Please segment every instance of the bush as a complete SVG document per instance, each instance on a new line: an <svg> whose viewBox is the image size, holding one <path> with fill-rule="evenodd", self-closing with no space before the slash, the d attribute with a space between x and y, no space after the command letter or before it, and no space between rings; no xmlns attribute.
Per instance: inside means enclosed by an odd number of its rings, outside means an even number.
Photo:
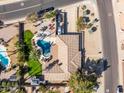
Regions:
<svg viewBox="0 0 124 93"><path fill-rule="evenodd" d="M6 81L2 81L2 87L5 87L6 85Z"/></svg>
<svg viewBox="0 0 124 93"><path fill-rule="evenodd" d="M7 83L7 87L10 87L12 85L11 82L8 81Z"/></svg>
<svg viewBox="0 0 124 93"><path fill-rule="evenodd" d="M77 26L77 30L80 31L85 29L86 28L86 24L84 24L83 19L83 17L79 17L77 20L77 24L76 22Z"/></svg>
<svg viewBox="0 0 124 93"><path fill-rule="evenodd" d="M37 21L38 18L35 12L33 13L32 13L27 16L27 20L31 22L33 22Z"/></svg>
<svg viewBox="0 0 124 93"><path fill-rule="evenodd" d="M48 19L52 18L56 16L56 11L51 11L47 13L43 16Z"/></svg>
<svg viewBox="0 0 124 93"><path fill-rule="evenodd" d="M60 91L59 91L55 90L57 91L49 90L48 93L60 93Z"/></svg>
<svg viewBox="0 0 124 93"><path fill-rule="evenodd" d="M47 89L44 85L40 85L39 91L44 92L42 93L46 93Z"/></svg>
<svg viewBox="0 0 124 93"><path fill-rule="evenodd" d="M82 9L85 10L87 8L86 5L83 5Z"/></svg>
<svg viewBox="0 0 124 93"><path fill-rule="evenodd" d="M87 28L91 28L93 25L94 24L90 23L87 25Z"/></svg>

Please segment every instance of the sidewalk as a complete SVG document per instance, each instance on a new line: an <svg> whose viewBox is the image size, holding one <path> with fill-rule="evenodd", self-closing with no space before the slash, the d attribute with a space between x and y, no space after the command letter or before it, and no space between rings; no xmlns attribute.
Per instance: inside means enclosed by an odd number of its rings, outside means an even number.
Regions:
<svg viewBox="0 0 124 93"><path fill-rule="evenodd" d="M25 21L26 17L22 17L24 18L10 20L6 21L4 21L5 26L7 24L11 24L19 22Z"/></svg>
<svg viewBox="0 0 124 93"><path fill-rule="evenodd" d="M124 39L124 32L120 29L123 28L124 28L123 26L124 26L122 21L123 21L121 17L123 17L124 7L123 8L124 4L124 1L122 0L120 0L116 1L118 0L113 0L113 9L114 13L113 11L114 15L116 28L117 37L117 41L118 45L117 44L118 48L118 57L119 61L118 59L118 64L119 68L118 66L119 70L118 68L119 78L119 83L120 85L124 85L123 81L124 83L124 76L123 78L124 70L124 66L123 68L124 61L123 63L124 55L124 50L122 50L122 43L124 43L124 42L122 42Z"/></svg>
<svg viewBox="0 0 124 93"><path fill-rule="evenodd" d="M0 5L3 5L16 2L23 1L25 0L0 0Z"/></svg>

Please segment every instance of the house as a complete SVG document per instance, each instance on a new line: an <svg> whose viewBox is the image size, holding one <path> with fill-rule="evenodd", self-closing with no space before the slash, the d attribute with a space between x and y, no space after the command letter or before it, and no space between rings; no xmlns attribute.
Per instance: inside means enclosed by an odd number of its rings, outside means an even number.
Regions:
<svg viewBox="0 0 124 93"><path fill-rule="evenodd" d="M68 17L66 17L66 13L62 13L64 24L64 26L63 26L64 30L63 29L55 30L59 32L56 32L56 46L55 44L52 48L52 55L53 57L51 61L43 63L43 71L44 79L52 83L60 83L66 81L68 81L70 77L71 73L73 73L77 71L79 67L80 69L81 67L81 62L83 58L83 32L79 33L79 32L74 33L70 32L67 32L66 27L64 27L65 26L67 25L66 22L67 19L64 19ZM58 21L60 22L56 22L56 26L59 23L61 23L59 19ZM59 27L60 29L60 25L58 25ZM62 12L58 12L60 13ZM58 14L60 15L62 15L60 14ZM61 31L62 30L62 33Z"/></svg>

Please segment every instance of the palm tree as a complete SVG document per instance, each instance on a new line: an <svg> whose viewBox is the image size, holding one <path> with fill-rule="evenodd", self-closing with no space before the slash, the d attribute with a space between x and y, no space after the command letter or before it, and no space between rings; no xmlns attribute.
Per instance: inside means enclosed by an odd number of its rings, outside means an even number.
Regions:
<svg viewBox="0 0 124 93"><path fill-rule="evenodd" d="M98 89L99 85L99 82L97 81L99 77L100 78L102 75L103 71L107 70L107 68L111 66L108 65L108 61L105 59L101 59L95 60L87 58L87 60L83 62L81 63L83 63L83 67L76 72L77 73L72 74L71 79L70 77L69 84L70 86L74 92L75 93L92 93L94 90L94 86L95 88L97 87Z"/></svg>
<svg viewBox="0 0 124 93"><path fill-rule="evenodd" d="M80 31L84 30L87 26L84 22L83 24L83 17L79 17L77 20L77 30Z"/></svg>
<svg viewBox="0 0 124 93"><path fill-rule="evenodd" d="M21 88L17 89L16 93L27 93L25 88L23 87L19 87Z"/></svg>
<svg viewBox="0 0 124 93"><path fill-rule="evenodd" d="M84 5L82 6L82 10L84 10L88 7L85 5Z"/></svg>
<svg viewBox="0 0 124 93"><path fill-rule="evenodd" d="M93 92L93 88L92 87L94 86L94 82L89 81L87 80L85 75L81 75L83 74L78 72L74 74L73 73L69 81L69 84L71 88L74 93L92 93Z"/></svg>

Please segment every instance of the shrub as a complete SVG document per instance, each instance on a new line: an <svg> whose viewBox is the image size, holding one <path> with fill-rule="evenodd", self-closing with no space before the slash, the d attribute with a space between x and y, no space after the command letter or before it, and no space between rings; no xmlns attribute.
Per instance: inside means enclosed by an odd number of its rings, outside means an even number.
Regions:
<svg viewBox="0 0 124 93"><path fill-rule="evenodd" d="M48 19L52 18L56 16L56 11L51 11L47 13L43 16Z"/></svg>

